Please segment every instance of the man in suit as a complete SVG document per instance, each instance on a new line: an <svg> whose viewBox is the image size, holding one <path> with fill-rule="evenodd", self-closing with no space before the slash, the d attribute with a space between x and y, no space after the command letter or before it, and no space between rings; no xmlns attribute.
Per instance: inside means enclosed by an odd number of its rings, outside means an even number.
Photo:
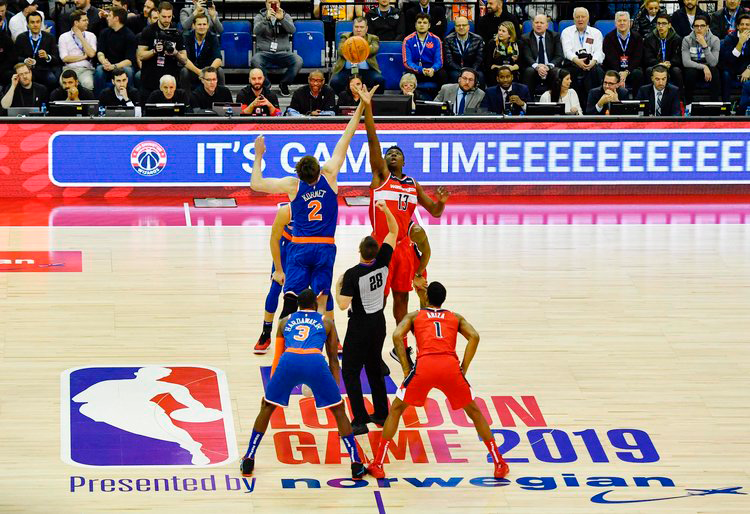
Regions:
<svg viewBox="0 0 750 514"><path fill-rule="evenodd" d="M444 38L444 48L445 60L444 67L448 75L448 82L452 83L457 81L462 69L468 67L476 71L478 81L477 84L481 85L485 83L481 72L484 47L485 43L479 35L469 31L470 27L468 18L464 16L459 16L454 19L455 26L455 30Z"/></svg>
<svg viewBox="0 0 750 514"><path fill-rule="evenodd" d="M732 87L740 87L742 83L750 80L750 45L748 41L750 37L750 14L741 14L737 17L736 24L737 29L734 34L729 35L721 42L719 66L722 74L722 101L730 101Z"/></svg>
<svg viewBox="0 0 750 514"><path fill-rule="evenodd" d="M333 67L330 86L338 95L348 87L349 77L353 74L358 74L363 83L371 90L376 84L380 86L377 92L382 94L385 87L385 80L380 71L379 65L376 59L380 44L378 37L368 33L368 23L365 17L356 17L353 23L353 32L342 34L338 48L338 58ZM359 36L366 39L370 49L368 58L364 62L354 63L346 60L341 49L345 41L352 36Z"/></svg>
<svg viewBox="0 0 750 514"><path fill-rule="evenodd" d="M602 47L605 55L604 64L605 69L617 70L620 77L621 84L626 85L634 91L638 91L644 82L642 66L644 51L644 40L640 34L630 29L631 25L630 14L626 11L618 11L615 16L616 30L610 32L604 37Z"/></svg>
<svg viewBox="0 0 750 514"><path fill-rule="evenodd" d="M492 112L505 115L519 115L526 110L526 103L531 101L529 90L525 85L513 82L513 73L508 66L501 66L497 71L497 79L498 85L488 89L482 102L482 106Z"/></svg>
<svg viewBox="0 0 750 514"><path fill-rule="evenodd" d="M668 71L666 67L662 65L657 65L652 68L651 77L652 84L642 86L637 93L637 100L647 100L649 103L648 115L657 116L681 116L680 101L680 92L677 87L667 82L668 78Z"/></svg>
<svg viewBox="0 0 750 514"><path fill-rule="evenodd" d="M698 6L698 0L684 0L683 7L674 12L672 16L672 25L679 36L683 38L689 35L692 31L692 26L696 15L708 15L705 11Z"/></svg>
<svg viewBox="0 0 750 514"><path fill-rule="evenodd" d="M609 114L609 105L629 98L629 94L626 88L617 88L620 81L620 76L617 71L609 70L605 74L602 86L591 89L587 98L586 114L590 115Z"/></svg>
<svg viewBox="0 0 750 514"><path fill-rule="evenodd" d="M463 68L460 73L457 84L447 84L443 85L435 99L438 102L450 102L454 115L463 115L467 109L475 109L480 106L485 94L483 90L477 88L478 79L477 72L471 68Z"/></svg>
<svg viewBox="0 0 750 514"><path fill-rule="evenodd" d="M42 84L50 91L58 86L57 80L60 63L56 39L46 31L42 30L43 22L41 14L37 12L33 12L28 15L28 31L22 33L16 38L15 45L16 58L29 66L33 74L33 81Z"/></svg>
<svg viewBox="0 0 750 514"><path fill-rule="evenodd" d="M544 14L539 14L533 18L533 31L521 37L520 53L522 74L521 79L533 94L539 84L543 83L546 89L550 89L553 75L549 72L555 68L560 68L564 59L561 41L559 36L548 29L548 17Z"/></svg>
<svg viewBox="0 0 750 514"><path fill-rule="evenodd" d="M421 12L427 14L430 18L431 32L444 41L447 23L445 9L444 7L428 0L419 0L410 7L405 7L405 27L408 32L415 28L416 15Z"/></svg>
<svg viewBox="0 0 750 514"><path fill-rule="evenodd" d="M725 0L723 9L715 12L711 15L710 29L713 34L723 41L727 36L736 34L737 28L736 23L739 15L748 13L748 9L740 7L740 0Z"/></svg>

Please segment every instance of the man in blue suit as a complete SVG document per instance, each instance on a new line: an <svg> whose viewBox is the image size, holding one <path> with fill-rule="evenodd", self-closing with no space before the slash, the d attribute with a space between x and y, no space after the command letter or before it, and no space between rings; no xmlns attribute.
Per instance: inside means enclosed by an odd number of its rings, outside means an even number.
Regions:
<svg viewBox="0 0 750 514"><path fill-rule="evenodd" d="M620 76L617 71L609 70L605 74L602 86L591 89L588 94L585 113L588 115L604 115L609 114L609 108L610 104L629 99L629 93L627 89L623 87L619 87L621 83Z"/></svg>
<svg viewBox="0 0 750 514"><path fill-rule="evenodd" d="M522 84L513 82L513 73L509 67L505 66L501 66L497 71L497 79L498 85L488 88L482 103L482 107L487 109L491 112L503 115L519 115L526 110L526 105L531 99L528 87Z"/></svg>
<svg viewBox="0 0 750 514"><path fill-rule="evenodd" d="M649 102L648 114L654 116L681 116L680 100L679 89L675 86L667 83L668 72L667 68L661 65L657 65L652 69L651 76L652 84L642 86L637 93L637 100L645 100Z"/></svg>

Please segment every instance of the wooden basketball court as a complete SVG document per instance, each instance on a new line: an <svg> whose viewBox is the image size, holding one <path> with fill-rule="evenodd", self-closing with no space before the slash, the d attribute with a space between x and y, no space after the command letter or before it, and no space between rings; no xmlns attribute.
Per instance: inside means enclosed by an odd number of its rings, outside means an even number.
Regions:
<svg viewBox="0 0 750 514"><path fill-rule="evenodd" d="M428 226L433 253L428 275L448 287L446 307L460 312L474 324L482 338L468 377L512 468L506 481L494 481L484 447L464 416L450 411L441 392L432 392L434 401L406 417L386 470L390 481L351 482L347 454L339 444L331 420L296 394L282 418L275 418L257 453L255 478L241 481L236 450L243 455L263 391L261 367L270 365L272 355L254 356L251 349L259 333L271 262L268 250L269 227L0 227L0 249L11 251L82 251L82 272L0 272L0 456L0 512L374 512L470 513L523 512L749 512L750 404L750 230L746 224ZM218 368L226 375L226 434L230 439L221 465L78 466L70 446L92 443L91 459L106 455L117 463L117 448L103 447L97 456L95 435L107 424L86 419L86 432L73 422L66 370L143 366ZM357 261L356 244L370 230L362 225L339 226L335 277ZM402 377L386 342L385 357L397 385ZM359 436L364 452L372 456L371 440ZM346 316L337 312L338 331L343 335ZM170 458L157 452L142 458Z"/></svg>

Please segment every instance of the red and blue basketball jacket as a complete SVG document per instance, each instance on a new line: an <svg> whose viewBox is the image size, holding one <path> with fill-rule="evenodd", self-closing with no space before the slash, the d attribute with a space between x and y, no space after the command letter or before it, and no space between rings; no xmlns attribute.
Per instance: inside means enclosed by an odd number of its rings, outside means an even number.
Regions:
<svg viewBox="0 0 750 514"><path fill-rule="evenodd" d="M442 68L443 64L442 55L442 44L439 38L433 34L429 32L426 37L424 43L420 41L416 32L405 37L402 46L402 53L403 63L406 69L412 72L421 74L425 68L431 68L436 71Z"/></svg>

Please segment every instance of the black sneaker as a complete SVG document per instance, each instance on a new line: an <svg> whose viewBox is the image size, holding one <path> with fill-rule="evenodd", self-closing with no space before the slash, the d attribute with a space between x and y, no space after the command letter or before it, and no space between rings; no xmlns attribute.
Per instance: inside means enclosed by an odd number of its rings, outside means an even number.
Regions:
<svg viewBox="0 0 750 514"><path fill-rule="evenodd" d="M282 97L287 97L291 96L289 88L289 85L285 83L280 83L279 86L280 93Z"/></svg>
<svg viewBox="0 0 750 514"><path fill-rule="evenodd" d="M407 359L409 367L412 368L414 367L414 363L412 357L413 348L411 347L407 347L406 350ZM392 349L389 354L393 359L400 363L401 362L397 354L396 353L395 349Z"/></svg>
<svg viewBox="0 0 750 514"><path fill-rule="evenodd" d="M359 435L365 434L369 432L369 430L366 424L352 424L352 434L356 436Z"/></svg>
<svg viewBox="0 0 750 514"><path fill-rule="evenodd" d="M248 477L252 476L253 471L254 467L254 458L243 458L242 462L240 467L242 476L244 477Z"/></svg>
<svg viewBox="0 0 750 514"><path fill-rule="evenodd" d="M361 463L357 462L353 462L351 465L352 477L353 480L362 480L365 474L367 474L367 470L365 466Z"/></svg>

